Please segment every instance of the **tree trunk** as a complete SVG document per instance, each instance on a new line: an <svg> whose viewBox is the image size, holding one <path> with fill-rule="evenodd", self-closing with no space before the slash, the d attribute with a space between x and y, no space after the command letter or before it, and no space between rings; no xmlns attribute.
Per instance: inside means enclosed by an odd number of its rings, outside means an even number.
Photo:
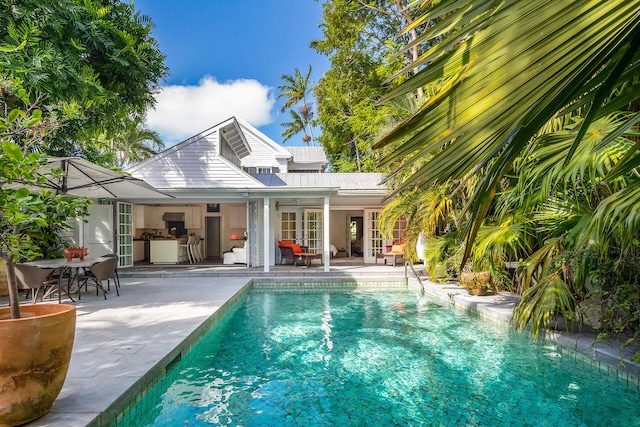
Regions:
<svg viewBox="0 0 640 427"><path fill-rule="evenodd" d="M20 318L19 301L19 294L17 285L17 281L13 259L13 255L4 255L3 258L5 262L5 266L7 274L7 280L10 302L11 312L12 318L16 319Z"/></svg>

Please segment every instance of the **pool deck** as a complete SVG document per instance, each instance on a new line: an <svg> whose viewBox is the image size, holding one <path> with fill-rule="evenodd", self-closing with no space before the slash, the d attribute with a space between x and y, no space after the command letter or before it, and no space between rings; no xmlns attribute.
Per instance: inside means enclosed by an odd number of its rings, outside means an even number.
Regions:
<svg viewBox="0 0 640 427"><path fill-rule="evenodd" d="M254 279L258 281L350 281L354 279L365 281L404 281L404 267L351 265L345 265L341 268L334 268L327 274L317 268L291 267L274 268L270 274L247 268L225 268L205 267L145 269L132 268L121 272L121 296L109 293L107 301L91 292L83 293L81 301L74 303L77 308L77 328L70 369L63 389L48 414L26 425L30 426L107 426L130 400L144 392L145 384L151 382L196 339L211 322L213 313L220 314L225 303L231 301ZM458 307L475 310L482 316L501 322L508 322L518 297L512 293L473 298L455 284L434 284L422 278L426 293ZM586 334L556 334L550 337L563 345L602 362L604 369L624 371L636 376L630 376L636 387L640 365L627 363L624 369L620 366L621 354L617 346L591 346L594 336ZM410 271L409 288L419 290L420 284ZM629 349L622 353L622 358L628 359L633 350ZM7 297L0 298L0 304L7 304Z"/></svg>

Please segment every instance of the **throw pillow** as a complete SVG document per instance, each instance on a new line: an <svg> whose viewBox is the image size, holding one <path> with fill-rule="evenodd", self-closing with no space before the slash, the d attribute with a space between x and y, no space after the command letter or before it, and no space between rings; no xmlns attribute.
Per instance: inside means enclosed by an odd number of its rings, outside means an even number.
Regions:
<svg viewBox="0 0 640 427"><path fill-rule="evenodd" d="M404 244L393 244L392 247L391 253L398 254L404 254Z"/></svg>

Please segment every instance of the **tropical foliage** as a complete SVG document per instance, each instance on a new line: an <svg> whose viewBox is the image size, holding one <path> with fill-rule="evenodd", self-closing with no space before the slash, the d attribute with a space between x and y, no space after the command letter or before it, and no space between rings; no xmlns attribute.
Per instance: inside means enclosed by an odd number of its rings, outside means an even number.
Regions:
<svg viewBox="0 0 640 427"><path fill-rule="evenodd" d="M524 293L513 319L518 327L532 326L533 334L553 325L559 316L570 322L597 308L594 325L604 332L639 333L640 291L637 275L640 190L637 123L640 119L637 106L640 80L640 0L589 0L578 2L546 2L519 0L474 2L470 1L420 1L422 14L403 31L408 32L420 25L430 25L404 48L426 43L431 47L393 76L401 76L419 67L419 72L385 94L386 101L427 88L436 88L436 93L426 92L426 101L410 116L378 141L376 148L395 147L384 156L382 164L393 169L390 178L399 199L418 200L428 216L437 216L429 200L439 191L463 199L464 206L456 213L455 223L465 242L463 259L483 257L497 266L507 261L520 261L517 290ZM413 236L421 229L432 231L418 221Z"/></svg>
<svg viewBox="0 0 640 427"><path fill-rule="evenodd" d="M10 0L0 3L0 253L6 264L12 312L13 317L19 317L17 285L13 263L44 255L43 248L55 242L54 236L64 229L68 219L86 215L90 200L82 198L71 198L45 191L33 195L26 187L38 187L47 177L35 173L44 160L42 154L57 155L77 155L107 166L114 166L150 152L150 148L140 141L156 141L156 135L132 135L141 129L141 120L146 109L154 104L153 92L158 88L159 80L167 74L164 59L150 33L152 26L148 18L134 12L133 5L116 0L64 0L60 1ZM116 137L127 133L131 136Z"/></svg>
<svg viewBox="0 0 640 427"><path fill-rule="evenodd" d="M107 144L101 144L100 135L117 132L123 122L142 117L147 109L154 105L154 92L158 90L160 80L166 76L168 71L163 62L165 57L158 49L156 40L150 35L152 24L149 18L134 11L133 4L116 0L65 0L53 2L34 0L11 0L0 3L0 77L9 80L19 78L33 105L44 103L50 106L67 105L67 113L73 110L76 116L66 115L66 125L33 148L54 155L77 155L99 163L114 164L116 157Z"/></svg>
<svg viewBox="0 0 640 427"><path fill-rule="evenodd" d="M413 21L415 8L408 8L410 1L404 0L364 1L332 0L323 3L322 39L312 42L312 47L320 53L329 57L330 67L319 80L314 89L317 107L317 122L322 132L318 139L328 156L332 170L346 172L379 170L378 163L383 152L372 150L373 144L390 122L407 117L407 111L393 104L379 105L378 101L384 92L383 82L412 60L414 52L410 49L409 54L396 56L402 43L410 40L411 35L395 40L399 30ZM400 81L404 79L403 75L395 80Z"/></svg>
<svg viewBox="0 0 640 427"><path fill-rule="evenodd" d="M19 299L14 262L28 260L43 256L42 246L51 240L51 236L68 227L68 219L86 215L88 206L91 202L87 199L66 197L44 190L34 195L24 186L39 186L50 176L35 173L37 169L44 162L39 153L33 152L32 145L51 132L55 132L61 125L58 117L49 117L40 109L30 104L26 91L16 83L11 86L5 82L1 82L2 94L0 98L0 108L7 114L0 115L0 256L5 261L12 317L19 318ZM12 106L23 102L24 108L7 109L7 97L11 100ZM22 185L14 185L18 180Z"/></svg>

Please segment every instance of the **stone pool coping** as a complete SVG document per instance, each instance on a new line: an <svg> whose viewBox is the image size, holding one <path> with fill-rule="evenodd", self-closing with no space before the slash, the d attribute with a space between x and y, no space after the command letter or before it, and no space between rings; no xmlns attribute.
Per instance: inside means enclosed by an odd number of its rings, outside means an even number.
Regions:
<svg viewBox="0 0 640 427"><path fill-rule="evenodd" d="M563 350L578 357L582 360L614 375L620 376L640 388L640 363L630 360L639 348L632 346L621 348L622 340L612 339L607 342L600 342L595 345L596 333L581 331L570 332L564 331L547 331L544 339L557 344ZM474 312L486 319L499 322L506 325L510 325L511 315L520 297L515 293L502 292L496 295L478 296L469 295L467 291L457 283L448 282L444 283L435 283L423 278L421 281L426 294L448 303L458 308ZM414 290L419 290L421 286L419 279L411 278L409 282L409 287Z"/></svg>

